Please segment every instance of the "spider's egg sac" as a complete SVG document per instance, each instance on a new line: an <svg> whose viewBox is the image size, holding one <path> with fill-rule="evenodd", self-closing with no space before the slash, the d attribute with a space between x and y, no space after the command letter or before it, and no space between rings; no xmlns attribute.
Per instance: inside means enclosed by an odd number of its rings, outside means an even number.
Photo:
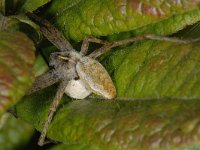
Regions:
<svg viewBox="0 0 200 150"><path fill-rule="evenodd" d="M116 90L114 85L108 73L104 67L97 61L94 59L88 57L84 57L77 63L76 68L76 70L81 80L84 82L86 87L91 89L92 91L93 92L108 99L113 99L116 95Z"/></svg>
<svg viewBox="0 0 200 150"><path fill-rule="evenodd" d="M80 80L73 80L69 81L67 87L65 89L65 93L69 96L76 99L83 99L90 95L91 93L91 91L86 89L86 88L83 82L79 79Z"/></svg>

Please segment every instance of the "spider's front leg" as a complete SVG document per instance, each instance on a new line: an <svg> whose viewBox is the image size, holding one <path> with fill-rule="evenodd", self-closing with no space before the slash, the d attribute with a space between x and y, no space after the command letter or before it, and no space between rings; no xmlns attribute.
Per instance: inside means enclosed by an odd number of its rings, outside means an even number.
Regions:
<svg viewBox="0 0 200 150"><path fill-rule="evenodd" d="M94 43L103 44L104 45L108 43L109 42L98 39L94 37L88 36L86 36L83 41L82 44L80 53L83 55L86 55L88 51L89 43L92 43L90 42Z"/></svg>
<svg viewBox="0 0 200 150"><path fill-rule="evenodd" d="M46 119L45 124L41 133L41 135L38 142L38 145L43 146L45 143L45 139L50 122L51 123L54 113L57 109L61 100L62 97L65 91L66 85L67 87L68 81L66 80L62 80L64 81L61 81L58 87L58 89L55 96L53 101L50 107L50 109L48 113L48 115Z"/></svg>
<svg viewBox="0 0 200 150"><path fill-rule="evenodd" d="M37 22L41 25L41 28L40 29L42 34L53 44L61 51L70 51L74 50L72 46L68 40L66 39L65 39L64 35L60 32L52 25L51 24L50 22L45 19L41 18L38 16L32 13L28 12L27 14L26 12L26 15Z"/></svg>
<svg viewBox="0 0 200 150"><path fill-rule="evenodd" d="M123 45L129 44L135 42L145 40L151 40L164 41L176 43L183 44L188 44L193 42L197 42L200 41L200 38L194 39L182 39L184 40L180 39L167 37L162 36L158 36L149 34L144 34L146 35L141 35L122 40L111 42L104 45L100 48L92 52L89 56L90 57L95 59L96 58L100 56L108 51L113 48L116 47Z"/></svg>
<svg viewBox="0 0 200 150"><path fill-rule="evenodd" d="M53 70L49 70L49 71L37 77L36 78L32 86L31 86L26 93L26 95L29 95L45 88L49 86L54 84L55 83L59 81L59 78L54 74Z"/></svg>

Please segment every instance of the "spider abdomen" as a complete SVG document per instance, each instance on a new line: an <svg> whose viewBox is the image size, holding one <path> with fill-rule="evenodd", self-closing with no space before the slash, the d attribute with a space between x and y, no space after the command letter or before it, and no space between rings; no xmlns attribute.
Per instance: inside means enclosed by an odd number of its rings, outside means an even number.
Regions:
<svg viewBox="0 0 200 150"><path fill-rule="evenodd" d="M108 99L113 99L116 95L116 90L114 85L109 75L106 70L99 62L94 59L88 57L84 57L77 63L76 68L76 70L80 78L85 84L86 87L91 89L91 91Z"/></svg>

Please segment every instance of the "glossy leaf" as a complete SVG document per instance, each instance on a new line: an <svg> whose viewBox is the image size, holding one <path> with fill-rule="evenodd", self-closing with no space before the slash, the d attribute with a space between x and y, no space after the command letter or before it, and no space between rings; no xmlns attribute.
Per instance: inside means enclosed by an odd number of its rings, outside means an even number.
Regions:
<svg viewBox="0 0 200 150"><path fill-rule="evenodd" d="M9 107L19 101L26 91L31 85L34 79L33 67L34 59L34 50L35 50L34 46L32 42L27 36L22 33L18 32L0 32L0 113L4 112Z"/></svg>
<svg viewBox="0 0 200 150"><path fill-rule="evenodd" d="M4 16L1 14L0 15L0 31L4 31L9 30L10 31L14 31L19 29L19 21L13 18L8 17Z"/></svg>
<svg viewBox="0 0 200 150"><path fill-rule="evenodd" d="M20 149L26 146L33 134L34 128L33 130L32 126L26 123L19 119L17 119L13 116L11 114L5 113L0 119L0 149L3 150L15 150L20 148Z"/></svg>
<svg viewBox="0 0 200 150"><path fill-rule="evenodd" d="M152 23L144 26L137 29L132 30L127 32L118 33L113 35L109 35L109 37L108 39L112 40L121 39L134 36L145 34L154 34L162 36L169 35L181 30L188 26L193 24L199 21L200 19L200 9L198 8L199 9L195 9L189 12L187 12L175 15L166 19L162 20L158 22ZM183 35L181 35L185 37L185 33L183 32L182 31ZM198 38L198 37L199 36L195 37Z"/></svg>
<svg viewBox="0 0 200 150"><path fill-rule="evenodd" d="M0 14L0 31L20 31L25 33L34 40L37 41L41 41L41 38L40 27L30 20L27 16L23 15L15 15L7 17L8 16L4 16ZM28 31L30 32L25 32Z"/></svg>
<svg viewBox="0 0 200 150"><path fill-rule="evenodd" d="M200 96L199 89L200 91L200 78L199 74L200 70L200 46L199 42L192 44L179 44L167 42L148 41L143 43L139 43L128 47L116 50L110 57L108 57L104 63L110 71L113 75L113 79L117 87L118 96L134 98L155 97L194 97L199 98Z"/></svg>
<svg viewBox="0 0 200 150"><path fill-rule="evenodd" d="M1 14L5 14L5 0L1 0L0 3L0 12Z"/></svg>
<svg viewBox="0 0 200 150"><path fill-rule="evenodd" d="M65 144L61 144L59 145L54 147L50 150L64 150L68 149L73 150L90 150L91 147L91 150L101 150L101 149L97 147L93 147L89 145L81 144L75 144L69 145ZM199 150L200 148L200 146L196 145L194 146L192 146L183 148L171 149L172 150Z"/></svg>
<svg viewBox="0 0 200 150"><path fill-rule="evenodd" d="M41 55L38 55L35 61L34 68L35 76L38 76L44 73L49 69L46 63Z"/></svg>
<svg viewBox="0 0 200 150"><path fill-rule="evenodd" d="M89 145L83 144L68 144L70 145L65 144L61 144L59 145L54 147L49 150L68 150L66 149L73 150L103 150L101 149L96 146Z"/></svg>
<svg viewBox="0 0 200 150"><path fill-rule="evenodd" d="M12 14L12 15L17 13L17 14L25 12L31 12L42 6L51 1L52 0L33 0L35 1L31 0L6 0L6 8L7 8L6 10L7 14Z"/></svg>
<svg viewBox="0 0 200 150"><path fill-rule="evenodd" d="M33 0L35 1L31 0L25 0L23 4L20 9L21 12L31 12L42 6L51 1L52 0Z"/></svg>
<svg viewBox="0 0 200 150"><path fill-rule="evenodd" d="M83 100L71 102L61 105L60 109L57 111L53 121L49 129L48 136L53 139L67 143L76 143L76 142L88 144L94 144L103 149L121 150L128 149L134 150L153 149L157 148L162 150L188 146L193 144L197 144L200 142L200 138L198 130L200 123L199 114L200 116L200 104L198 99L189 100L171 99L162 99L158 100L154 99L144 100L141 99L133 101L120 101L96 100ZM37 129L41 130L43 126L45 115L47 115L49 105L52 97L55 92L51 90L47 90L42 93L24 99L17 107L18 115L35 126Z"/></svg>
<svg viewBox="0 0 200 150"><path fill-rule="evenodd" d="M90 1L84 0L68 1L54 0L51 5L47 12L47 17L52 16L50 18L67 37L76 40L81 40L84 36L88 35L99 36L104 36L108 35L132 30L151 24L156 25L154 24L158 22L166 19L171 18L169 22L162 24L168 26L167 28L163 27L159 24L156 28L151 27L154 31L150 29L152 33L160 33L161 31L162 35L170 34L164 30L170 30L170 33L173 33L181 29L179 24L185 25L194 23L200 19L200 11L198 7L200 0L190 1L183 0L179 1L173 1L169 0L165 1L147 1L139 0L141 1L111 0L94 0ZM149 27L145 30L149 32ZM177 24L175 26L171 24ZM181 14L185 13L185 15Z"/></svg>

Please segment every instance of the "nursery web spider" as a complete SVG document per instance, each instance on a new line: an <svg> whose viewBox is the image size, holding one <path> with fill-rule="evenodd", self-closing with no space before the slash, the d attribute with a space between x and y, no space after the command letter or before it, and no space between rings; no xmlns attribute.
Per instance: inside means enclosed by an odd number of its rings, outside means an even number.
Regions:
<svg viewBox="0 0 200 150"><path fill-rule="evenodd" d="M108 42L92 37L86 37L83 41L80 53L77 52L63 35L54 27L46 20L39 17L31 13L26 13L29 17L37 22L41 25L40 29L42 34L53 44L61 51L50 54L50 60L49 65L53 68L47 72L37 77L31 88L25 93L28 95L42 89L47 87L55 83L59 82L58 88L56 94L52 103L49 110L47 118L40 137L38 143L41 146L45 144L45 139L49 124L50 124L53 117L53 115L57 108L64 93L73 98L78 99L83 99L92 93L102 96L107 99L113 99L116 95L116 90L114 85L109 75L103 66L95 59L111 49L118 46L128 44L137 41L148 39L157 40L168 41L185 44L197 41L200 39L188 40L181 40L172 38L155 36L156 35L143 35L122 40L112 42ZM86 56L90 42L96 43L104 45Z"/></svg>

